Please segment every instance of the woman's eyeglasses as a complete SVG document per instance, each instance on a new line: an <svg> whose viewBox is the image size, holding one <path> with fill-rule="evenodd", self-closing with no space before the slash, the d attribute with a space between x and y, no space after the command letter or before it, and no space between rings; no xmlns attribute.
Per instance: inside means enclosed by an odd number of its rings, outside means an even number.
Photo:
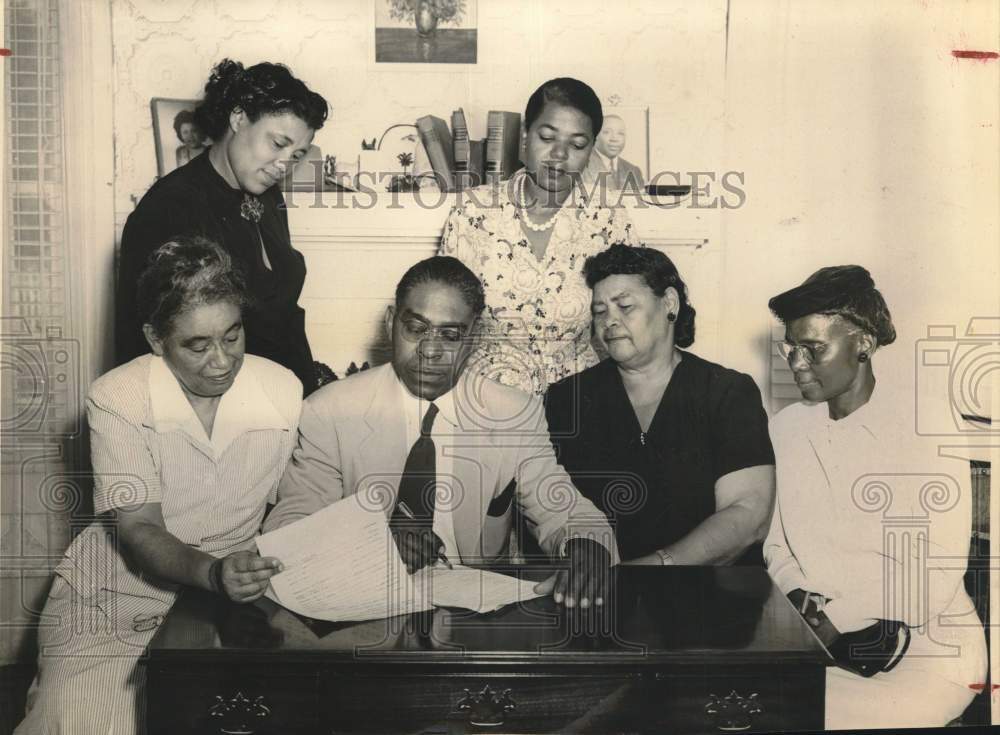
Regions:
<svg viewBox="0 0 1000 735"><path fill-rule="evenodd" d="M827 345L818 343L810 345L806 344L793 344L786 341L782 341L778 343L779 354L787 361L791 361L792 357L797 354L800 358L810 365L822 360L823 354L827 349Z"/></svg>

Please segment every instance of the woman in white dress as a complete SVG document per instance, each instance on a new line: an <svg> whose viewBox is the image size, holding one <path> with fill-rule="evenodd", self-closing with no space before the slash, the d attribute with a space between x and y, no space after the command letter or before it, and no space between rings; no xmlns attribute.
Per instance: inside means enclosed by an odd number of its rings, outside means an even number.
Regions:
<svg viewBox="0 0 1000 735"><path fill-rule="evenodd" d="M777 501L764 552L770 574L841 665L827 670L826 725L828 729L887 728L942 726L961 714L975 696L974 685L985 681L986 653L983 627L963 584L971 532L971 484L969 462L939 456L938 447L915 434L913 391L902 390L884 376L876 383L872 360L877 350L894 342L895 334L888 308L867 271L859 266L824 267L799 286L771 299L770 308L786 327L782 349L805 401L786 408L772 420L770 431L776 457ZM873 639L884 655L872 659L848 642Z"/></svg>
<svg viewBox="0 0 1000 735"><path fill-rule="evenodd" d="M16 733L132 734L144 732L144 669L136 662L173 603L181 584L211 590L239 603L260 598L281 562L258 556L254 543L268 500L273 502L277 485L295 442L303 387L292 372L266 359L244 354L242 312L247 300L246 283L222 247L199 238L179 238L157 249L140 281L140 310L152 351L107 373L93 383L86 403L91 436L95 512L103 516L76 538L58 567L39 631L39 672L28 698L28 714Z"/></svg>
<svg viewBox="0 0 1000 735"><path fill-rule="evenodd" d="M601 103L589 85L572 78L556 78L540 86L528 100L524 118L524 167L508 181L467 191L446 222L439 254L457 257L482 280L486 294L483 340L470 360L470 368L503 384L541 395L548 385L599 362L591 343L590 291L582 275L583 262L615 241L635 245L638 239L624 209L600 201L600 196L588 197L580 183L603 120Z"/></svg>

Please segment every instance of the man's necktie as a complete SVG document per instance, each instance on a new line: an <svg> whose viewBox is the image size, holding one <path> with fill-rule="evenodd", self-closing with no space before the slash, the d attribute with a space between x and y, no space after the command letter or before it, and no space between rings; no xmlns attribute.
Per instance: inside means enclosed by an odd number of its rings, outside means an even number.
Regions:
<svg viewBox="0 0 1000 735"><path fill-rule="evenodd" d="M396 509L393 515L393 520L399 522L412 516L409 522L432 527L433 523L436 477L436 466L435 447L431 434L434 420L439 410L435 404L431 402L421 424L420 436L413 445L408 455L400 481Z"/></svg>

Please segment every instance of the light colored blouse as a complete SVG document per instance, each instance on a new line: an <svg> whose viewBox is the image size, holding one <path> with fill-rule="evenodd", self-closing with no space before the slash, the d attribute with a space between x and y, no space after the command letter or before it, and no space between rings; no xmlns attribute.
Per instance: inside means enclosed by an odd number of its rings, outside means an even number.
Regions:
<svg viewBox="0 0 1000 735"><path fill-rule="evenodd" d="M166 529L184 543L217 557L252 546L268 502L274 502L277 486L295 443L302 398L301 384L292 372L266 359L247 354L232 386L220 399L210 440L172 372L160 356L144 355L107 373L93 383L87 402L94 481L94 507L98 514L142 503L160 503ZM57 571L85 598L118 592L169 601L177 586L146 578L138 569L132 569L114 547L113 525L98 521L74 540Z"/></svg>
<svg viewBox="0 0 1000 735"><path fill-rule="evenodd" d="M777 497L771 527L763 549L770 574L783 593L799 588L831 598L823 611L840 632L860 630L883 618L925 628L914 632L909 657L962 685L972 682L983 665L982 627L963 585L970 543L972 498L969 461L939 456L936 444L916 435L912 416L913 394L891 393L879 383L868 403L838 421L829 417L827 404L796 403L782 410L771 422L770 431L776 458ZM960 655L946 646L957 645Z"/></svg>
<svg viewBox="0 0 1000 735"><path fill-rule="evenodd" d="M505 183L479 187L466 192L445 223L440 254L454 256L467 265L482 281L486 296L483 337L468 366L501 383L530 393L543 394L548 385L597 363L598 357L591 345L591 293L582 276L583 261L615 242L637 245L637 236L625 210L587 201L577 192L556 218L545 254L540 261L534 254L521 226L521 211L510 198L521 172Z"/></svg>

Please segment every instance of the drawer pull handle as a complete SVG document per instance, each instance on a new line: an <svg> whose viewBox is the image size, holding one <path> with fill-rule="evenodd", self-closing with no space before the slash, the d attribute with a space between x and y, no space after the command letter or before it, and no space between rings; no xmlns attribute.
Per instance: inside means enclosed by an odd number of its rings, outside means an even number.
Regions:
<svg viewBox="0 0 1000 735"><path fill-rule="evenodd" d="M506 689L495 693L487 683L481 691L473 693L468 689L464 689L464 697L458 702L457 709L463 712L468 711L468 724L478 727L494 727L503 725L506 713L512 711L516 708L516 702L510 697L511 689Z"/></svg>
<svg viewBox="0 0 1000 735"><path fill-rule="evenodd" d="M218 720L220 735L254 735L258 726L271 715L271 710L263 702L263 696L257 696L251 701L239 690L235 695L227 699L220 695L215 695L215 702L209 710L209 716Z"/></svg>
<svg viewBox="0 0 1000 735"><path fill-rule="evenodd" d="M722 697L712 693L708 702L705 706L705 713L714 716L716 729L721 732L738 732L750 729L753 716L760 714L764 711L758 700L758 694L754 693L747 697L743 697L733 690L729 695Z"/></svg>

